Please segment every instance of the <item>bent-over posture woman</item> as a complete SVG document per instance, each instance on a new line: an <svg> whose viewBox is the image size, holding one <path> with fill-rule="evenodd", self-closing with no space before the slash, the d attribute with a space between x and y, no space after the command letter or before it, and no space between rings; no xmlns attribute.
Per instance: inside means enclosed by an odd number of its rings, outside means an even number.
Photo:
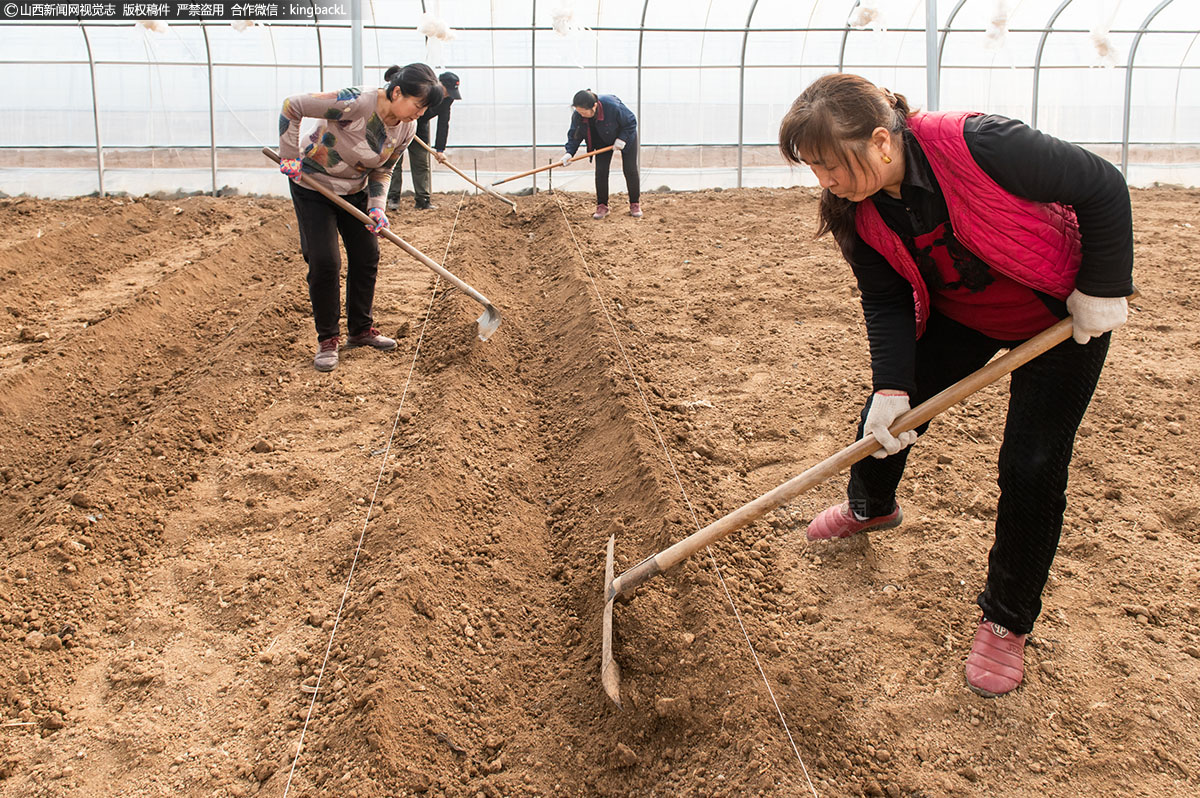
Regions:
<svg viewBox="0 0 1200 798"><path fill-rule="evenodd" d="M614 95L597 95L589 89L576 92L573 101L573 111L562 163L565 167L576 154L581 142L586 142L588 152L613 145L614 149L594 156L597 206L592 218L600 221L609 214L609 173L614 151L621 153L622 167L628 193L630 217L641 218L643 214L640 204L640 177L638 169L638 153L637 122L633 113Z"/></svg>
<svg viewBox="0 0 1200 798"><path fill-rule="evenodd" d="M807 527L809 540L827 540L900 525L903 516L895 495L911 446L929 425L892 437L887 428L904 412L984 365L997 351L1016 346L1069 314L1074 317L1074 336L1013 372L998 470L999 500L985 586L976 601L982 611L964 673L969 688L989 698L1014 690L1023 678L1023 646L1041 610L1041 597L1060 538L1074 438L1104 364L1112 330L1126 322L1133 258L1131 210L1127 186L1117 168L1094 154L1004 117L967 112L914 113L903 98L850 73L820 77L799 96L781 123L780 146L786 160L811 166L820 183L819 234L833 233L860 289L870 353L873 391L862 412L857 437L872 433L884 449L852 467L846 502L824 510Z"/></svg>
<svg viewBox="0 0 1200 798"><path fill-rule="evenodd" d="M292 179L290 187L298 223L301 250L308 267L307 279L318 340L314 368L329 372L337 366L340 337L340 263L339 233L347 255L346 306L347 346L369 346L379 350L395 349L396 341L380 334L374 325L372 310L379 256L377 233L389 226L385 206L392 169L416 132L416 121L428 106L441 102L443 89L431 69L422 63L391 67L385 73L385 88L350 87L334 92L295 95L284 100L279 122L281 171ZM298 184L301 172L375 220L369 228L321 194ZM301 120L306 117L321 120L301 154L299 138Z"/></svg>

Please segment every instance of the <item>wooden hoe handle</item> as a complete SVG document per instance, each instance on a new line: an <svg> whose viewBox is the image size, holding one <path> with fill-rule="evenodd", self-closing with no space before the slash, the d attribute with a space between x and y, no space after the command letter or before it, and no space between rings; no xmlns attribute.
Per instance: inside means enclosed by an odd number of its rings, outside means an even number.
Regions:
<svg viewBox="0 0 1200 798"><path fill-rule="evenodd" d="M391 241L411 256L461 290L473 299L488 308L492 308L491 303L480 293L392 231L386 227L378 234ZM333 192L311 179L308 175L301 173L298 181L305 187L318 192L366 225L374 226L375 222L367 215ZM263 147L262 152L278 164L281 160L280 156L268 147Z"/></svg>
<svg viewBox="0 0 1200 798"><path fill-rule="evenodd" d="M647 580L679 563L699 550L745 526L861 460L880 448L872 434L866 436L823 461L662 551L647 558L612 580L605 599L627 595ZM894 422L889 431L894 435L914 428L930 420L955 404L1062 342L1072 335L1073 318L1067 317L902 415ZM1138 296L1136 291L1127 298L1132 299Z"/></svg>
<svg viewBox="0 0 1200 798"><path fill-rule="evenodd" d="M510 205L513 211L516 211L516 203L504 197L492 189L477 182L464 173L447 160L442 163L468 182L487 193ZM414 136L414 140L423 148L432 155L437 154L428 144L418 137Z"/></svg>
<svg viewBox="0 0 1200 798"><path fill-rule="evenodd" d="M559 161L533 169L495 181L492 185L498 185L516 179L564 165ZM616 145L609 145L609 146L574 156L568 162L572 162L613 150Z"/></svg>

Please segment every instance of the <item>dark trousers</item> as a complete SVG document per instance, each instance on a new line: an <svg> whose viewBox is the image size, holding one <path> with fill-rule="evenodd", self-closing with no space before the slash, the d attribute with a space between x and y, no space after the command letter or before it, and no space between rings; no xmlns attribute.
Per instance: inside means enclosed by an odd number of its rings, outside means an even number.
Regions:
<svg viewBox="0 0 1200 798"><path fill-rule="evenodd" d="M297 219L302 253L308 266L307 280L319 342L339 335L341 258L338 237L339 233L347 253L346 307L347 329L351 335L367 331L373 324L372 309L379 258L378 239L362 223L318 192L303 187L289 181ZM368 207L367 191L362 191L342 198L366 214Z"/></svg>
<svg viewBox="0 0 1200 798"><path fill-rule="evenodd" d="M625 178L630 203L640 202L640 179L638 169L638 142L636 138L626 142L625 148L621 152L623 173ZM607 205L609 196L609 171L614 151L610 150L595 156L595 177L597 200L597 204Z"/></svg>
<svg viewBox="0 0 1200 798"><path fill-rule="evenodd" d="M1012 372L1008 412L998 460L999 502L986 586L976 601L986 617L1018 633L1028 633L1041 610L1041 596L1059 541L1066 502L1065 491L1075 435L1096 386L1109 347L1110 333L1080 345L1069 339ZM917 393L909 399L913 407L986 364L995 353L1015 343L998 341L934 313L917 345L916 364ZM891 513L910 448L884 459L866 458L852 467L848 490L849 505L858 514L870 517ZM870 403L869 399L856 434L861 438ZM927 424L917 428L919 434L926 432Z"/></svg>
<svg viewBox="0 0 1200 798"><path fill-rule="evenodd" d="M407 148L407 154L412 172L414 199L418 205L430 203L431 195L432 173L429 153L414 139ZM393 203L399 202L403 187L403 172L405 153L401 152L400 156L393 170L388 193L388 202ZM429 145L430 120L418 120L416 136Z"/></svg>

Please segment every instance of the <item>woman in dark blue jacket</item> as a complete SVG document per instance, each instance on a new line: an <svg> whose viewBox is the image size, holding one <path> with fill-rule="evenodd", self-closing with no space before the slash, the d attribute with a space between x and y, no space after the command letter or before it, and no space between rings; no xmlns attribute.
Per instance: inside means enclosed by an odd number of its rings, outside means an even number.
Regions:
<svg viewBox="0 0 1200 798"><path fill-rule="evenodd" d="M622 166L627 186L631 216L641 218L643 214L640 208L640 184L637 159L638 152L637 123L634 114L614 95L597 95L590 90L580 90L573 98L573 111L562 163L565 167L577 151L581 142L587 141L587 152L612 145L614 149L595 156L595 170L597 205L593 218L599 220L608 215L608 177L613 151L622 152Z"/></svg>

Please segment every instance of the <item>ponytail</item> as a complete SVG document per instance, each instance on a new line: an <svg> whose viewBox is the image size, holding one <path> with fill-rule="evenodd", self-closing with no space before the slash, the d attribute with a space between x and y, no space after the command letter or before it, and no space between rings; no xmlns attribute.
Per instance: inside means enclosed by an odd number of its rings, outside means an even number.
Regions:
<svg viewBox="0 0 1200 798"><path fill-rule="evenodd" d="M906 97L901 94L897 94L885 88L880 89L888 103L892 108L897 120L888 129L894 132L902 132L907 125L906 121L908 117L912 116L914 112L910 110Z"/></svg>

